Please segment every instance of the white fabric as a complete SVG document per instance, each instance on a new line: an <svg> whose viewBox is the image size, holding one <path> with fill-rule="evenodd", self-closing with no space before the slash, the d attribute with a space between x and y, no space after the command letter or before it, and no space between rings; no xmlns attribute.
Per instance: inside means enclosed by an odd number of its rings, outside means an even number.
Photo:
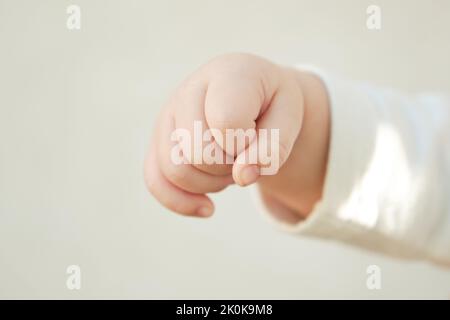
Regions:
<svg viewBox="0 0 450 320"><path fill-rule="evenodd" d="M298 234L339 240L355 245L398 257L430 260L450 266L450 98L436 95L409 95L391 90L337 78L315 70L325 84L329 93L331 113L331 140L323 196L307 219L295 225L286 224L276 219L276 214L268 214L285 230ZM272 207L266 211L282 210ZM260 203L264 206L264 198Z"/></svg>

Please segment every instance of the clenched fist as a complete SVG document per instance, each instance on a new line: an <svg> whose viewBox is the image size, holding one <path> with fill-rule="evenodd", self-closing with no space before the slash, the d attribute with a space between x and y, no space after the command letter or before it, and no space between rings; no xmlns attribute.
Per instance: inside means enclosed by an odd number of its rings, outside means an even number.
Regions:
<svg viewBox="0 0 450 320"><path fill-rule="evenodd" d="M207 217L213 214L214 206L207 193L220 191L234 183L244 186L257 182L263 198L267 205L282 208L279 218L289 222L295 222L307 216L321 196L327 160L330 121L327 93L320 79L310 73L278 65L257 56L246 54L228 54L216 58L201 67L182 82L170 98L160 113L145 162L145 181L150 192L165 206L173 211L190 216ZM204 153L211 155L213 161L203 158Z"/></svg>

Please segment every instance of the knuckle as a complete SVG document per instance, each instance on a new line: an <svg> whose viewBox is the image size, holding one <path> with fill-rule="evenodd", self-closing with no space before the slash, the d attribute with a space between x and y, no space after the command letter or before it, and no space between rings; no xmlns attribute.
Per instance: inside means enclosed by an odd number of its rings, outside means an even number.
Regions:
<svg viewBox="0 0 450 320"><path fill-rule="evenodd" d="M156 179L154 175L150 173L147 169L145 169L144 174L144 179L147 190L154 196L155 196L156 184Z"/></svg>
<svg viewBox="0 0 450 320"><path fill-rule="evenodd" d="M187 180L188 176L188 171L185 164L176 165L172 164L170 164L167 170L166 175L167 173L167 178L172 182L178 185L181 183L183 183Z"/></svg>

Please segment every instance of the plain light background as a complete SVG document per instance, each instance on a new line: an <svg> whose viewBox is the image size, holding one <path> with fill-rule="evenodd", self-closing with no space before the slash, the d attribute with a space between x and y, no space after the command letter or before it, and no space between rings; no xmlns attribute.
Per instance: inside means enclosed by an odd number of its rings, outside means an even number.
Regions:
<svg viewBox="0 0 450 320"><path fill-rule="evenodd" d="M183 218L163 209L145 190L142 175L142 162L156 113L175 85L198 66L218 54L235 51L251 52L285 64L308 63L349 78L365 80L411 92L424 91L450 92L450 1L435 1L323 1L217 1L213 0L139 1L84 0L64 1L0 0L0 298L382 298L450 298L450 272L424 263L403 262L329 242L296 237L279 232L257 212L247 190L234 187L214 196L217 209L215 216L207 221ZM82 273L82 290L72 292L66 288L66 267L73 264L80 265ZM382 8L382 30L373 32L366 28L366 9L372 3ZM82 30L70 32L66 27L66 9L71 3L81 6ZM382 273L382 290L371 291L366 288L366 267L372 264L380 266Z"/></svg>

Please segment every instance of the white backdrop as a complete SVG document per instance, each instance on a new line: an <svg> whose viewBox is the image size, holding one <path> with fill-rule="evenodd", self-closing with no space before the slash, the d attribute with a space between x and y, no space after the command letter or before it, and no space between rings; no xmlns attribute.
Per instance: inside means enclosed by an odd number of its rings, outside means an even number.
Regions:
<svg viewBox="0 0 450 320"><path fill-rule="evenodd" d="M351 78L363 79L409 91L430 90L450 92L450 1L373 1L357 0L335 1L231 1L199 0L143 1L80 0L66 1L0 0L0 298L450 298L450 272L422 263L407 263L327 242L294 237L281 233L263 219L252 204L248 190L233 187L215 196L217 211L212 219L200 221L172 215L146 193L142 176L143 155L156 113L175 85L199 65L217 54L234 51L252 52L285 64L308 63ZM370 32L366 27L366 7L375 3L382 8L382 30ZM382 290L371 291L366 288L366 266L377 264L382 269ZM66 267L73 264L80 265L82 272L82 290L66 289ZM66 27L66 7L75 3L81 7L81 31L69 31Z"/></svg>

